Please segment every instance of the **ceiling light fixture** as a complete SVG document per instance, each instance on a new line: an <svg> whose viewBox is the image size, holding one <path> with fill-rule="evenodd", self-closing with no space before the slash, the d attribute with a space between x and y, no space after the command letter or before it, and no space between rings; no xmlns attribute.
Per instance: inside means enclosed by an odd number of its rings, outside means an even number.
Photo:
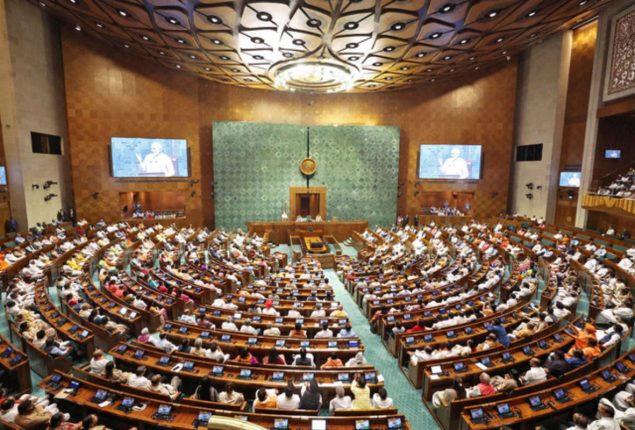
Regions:
<svg viewBox="0 0 635 430"><path fill-rule="evenodd" d="M578 2L578 6L581 7L587 4L588 2L588 0L582 0Z"/></svg>
<svg viewBox="0 0 635 430"><path fill-rule="evenodd" d="M537 10L533 10L529 12L526 16L530 18L535 16L538 12Z"/></svg>
<svg viewBox="0 0 635 430"><path fill-rule="evenodd" d="M178 25L180 24L178 20L175 18L171 17L167 17L166 19L169 23L174 25Z"/></svg>
<svg viewBox="0 0 635 430"><path fill-rule="evenodd" d="M118 14L123 17L128 17L128 13L124 10L120 9L117 9Z"/></svg>
<svg viewBox="0 0 635 430"><path fill-rule="evenodd" d="M104 25L100 23L96 23L96 26L101 29L104 28Z"/></svg>
<svg viewBox="0 0 635 430"><path fill-rule="evenodd" d="M159 53L161 56L165 56L166 55L165 51L159 51Z"/></svg>
<svg viewBox="0 0 635 430"><path fill-rule="evenodd" d="M283 65L275 71L275 77L274 84L276 88L291 91L298 91L328 93L350 90L354 82L354 77L351 69L344 64L321 60L308 60L290 63Z"/></svg>
<svg viewBox="0 0 635 430"><path fill-rule="evenodd" d="M212 23L215 24L222 24L222 20L218 17L214 15L209 15L208 17L207 15L207 20Z"/></svg>
<svg viewBox="0 0 635 430"><path fill-rule="evenodd" d="M145 41L149 41L150 39L148 36L144 35L143 34L142 39Z"/></svg>
<svg viewBox="0 0 635 430"><path fill-rule="evenodd" d="M346 48L350 49L354 49L358 47L358 43L351 42L346 44Z"/></svg>
<svg viewBox="0 0 635 430"><path fill-rule="evenodd" d="M81 31L81 26L77 25L75 27L76 32L77 31Z"/></svg>
<svg viewBox="0 0 635 430"><path fill-rule="evenodd" d="M501 43L504 39L503 37L500 37L496 39L497 44L498 43Z"/></svg>
<svg viewBox="0 0 635 430"><path fill-rule="evenodd" d="M122 45L125 47L123 48L127 48L131 47L127 44Z"/></svg>
<svg viewBox="0 0 635 430"><path fill-rule="evenodd" d="M320 20L312 18L307 21L307 25L310 27L315 28L320 27L322 23Z"/></svg>
<svg viewBox="0 0 635 430"><path fill-rule="evenodd" d="M353 30L357 28L358 28L359 24L356 22L351 21L344 24L344 28L348 30Z"/></svg>
<svg viewBox="0 0 635 430"><path fill-rule="evenodd" d="M440 9L441 14L442 13L448 13L455 9L455 4L449 3L445 5Z"/></svg>
<svg viewBox="0 0 635 430"><path fill-rule="evenodd" d="M490 19L493 18L494 18L498 15L500 11L497 9L493 9L495 10L491 10L487 15Z"/></svg>
<svg viewBox="0 0 635 430"><path fill-rule="evenodd" d="M213 39L212 42L217 45L221 45L223 42L221 40L217 39Z"/></svg>
<svg viewBox="0 0 635 430"><path fill-rule="evenodd" d="M396 23L391 26L391 30L396 31L400 31L404 29L405 28L405 24L403 23Z"/></svg>
<svg viewBox="0 0 635 430"><path fill-rule="evenodd" d="M264 43L264 39L259 37L253 37L250 39L252 43L256 44L260 44Z"/></svg>
<svg viewBox="0 0 635 430"><path fill-rule="evenodd" d="M470 39L468 38L464 38L466 39L462 39L460 42L460 44L466 44L468 43Z"/></svg>
<svg viewBox="0 0 635 430"><path fill-rule="evenodd" d="M433 33L428 37L431 39L436 39L440 37L443 34L439 32L435 32Z"/></svg>
<svg viewBox="0 0 635 430"><path fill-rule="evenodd" d="M183 39L179 38L175 40L180 44L185 44L185 40Z"/></svg>
<svg viewBox="0 0 635 430"><path fill-rule="evenodd" d="M391 52L394 51L395 48L392 46L387 46L389 47L385 47L383 50L387 52Z"/></svg>
<svg viewBox="0 0 635 430"><path fill-rule="evenodd" d="M446 61L448 61L453 57L449 55L445 56L442 58Z"/></svg>
<svg viewBox="0 0 635 430"><path fill-rule="evenodd" d="M182 66L179 64L177 64L176 67L177 69L181 69Z"/></svg>
<svg viewBox="0 0 635 430"><path fill-rule="evenodd" d="M375 62L374 64L373 62L373 66L378 67L382 65L384 63L379 62Z"/></svg>
<svg viewBox="0 0 635 430"><path fill-rule="evenodd" d="M267 22L271 20L272 19L272 15L266 12L258 12L256 15L257 19L258 19L261 21Z"/></svg>
<svg viewBox="0 0 635 430"><path fill-rule="evenodd" d="M416 54L416 57L421 58L425 56L427 54L424 52L420 52Z"/></svg>

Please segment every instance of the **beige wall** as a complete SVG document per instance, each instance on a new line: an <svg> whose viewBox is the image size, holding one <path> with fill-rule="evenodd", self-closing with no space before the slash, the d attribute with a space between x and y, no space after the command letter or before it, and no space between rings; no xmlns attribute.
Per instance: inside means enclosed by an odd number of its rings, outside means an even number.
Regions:
<svg viewBox="0 0 635 430"><path fill-rule="evenodd" d="M5 97L0 100L3 126L3 134L10 184L13 211L22 229L39 222L52 220L61 206L67 207L73 202L68 158L64 87L59 29L56 22L36 6L29 2L21 0L4 0L6 32L3 36L9 39L4 42L8 49L3 55L2 77ZM30 131L63 136L64 156L32 153ZM42 189L42 184L48 180L59 182L47 190ZM43 197L52 192L58 195L46 203ZM40 189L32 190L32 184L40 184ZM6 89L9 84L13 89Z"/></svg>
<svg viewBox="0 0 635 430"><path fill-rule="evenodd" d="M542 161L532 161L514 162L511 209L512 213L532 215L550 220L554 218L562 137L571 47L571 32L557 34L525 51L521 56L518 87L517 114L515 137L515 146L543 143ZM534 183L534 189L530 190L526 187L526 183ZM526 197L527 193L533 193L533 200ZM542 190L536 189L540 185Z"/></svg>

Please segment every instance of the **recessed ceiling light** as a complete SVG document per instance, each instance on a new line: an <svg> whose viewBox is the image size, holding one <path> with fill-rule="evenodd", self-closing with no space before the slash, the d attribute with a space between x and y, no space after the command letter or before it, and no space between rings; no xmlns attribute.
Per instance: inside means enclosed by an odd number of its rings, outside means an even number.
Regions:
<svg viewBox="0 0 635 430"><path fill-rule="evenodd" d="M45 7L46 7L46 4L43 2L39 2L40 6Z"/></svg>
<svg viewBox="0 0 635 430"><path fill-rule="evenodd" d="M190 58L193 59L197 59L196 55L192 55L194 54L190 55Z"/></svg>
<svg viewBox="0 0 635 430"><path fill-rule="evenodd" d="M586 5L588 2L588 0L582 0L578 2L578 6L581 6L579 7Z"/></svg>
<svg viewBox="0 0 635 430"><path fill-rule="evenodd" d="M143 34L142 39L145 41L149 41L150 39L148 36L144 35Z"/></svg>
<svg viewBox="0 0 635 430"><path fill-rule="evenodd" d="M453 72L456 70L453 68L448 71Z"/></svg>
<svg viewBox="0 0 635 430"><path fill-rule="evenodd" d="M100 23L96 23L96 26L101 29L102 28L104 28L104 25Z"/></svg>
<svg viewBox="0 0 635 430"><path fill-rule="evenodd" d="M377 86L374 84L369 84L368 86L369 88L373 88Z"/></svg>
<svg viewBox="0 0 635 430"><path fill-rule="evenodd" d="M460 42L460 44L466 44L468 43L470 39L468 38L464 38L466 39L462 39Z"/></svg>
<svg viewBox="0 0 635 430"><path fill-rule="evenodd" d="M257 19L258 19L265 22L269 21L272 19L272 15L266 12L258 12L256 15Z"/></svg>
<svg viewBox="0 0 635 430"><path fill-rule="evenodd" d="M358 47L358 43L355 43L351 42L346 44L346 48L350 49L354 49Z"/></svg>
<svg viewBox="0 0 635 430"><path fill-rule="evenodd" d="M404 66L400 68L401 70L405 71L409 69L409 67L405 66Z"/></svg>
<svg viewBox="0 0 635 430"><path fill-rule="evenodd" d="M217 39L213 39L212 42L217 45L221 45L223 42L221 40Z"/></svg>
<svg viewBox="0 0 635 430"><path fill-rule="evenodd" d="M496 42L499 43L503 41L505 39L502 37L500 37L496 39Z"/></svg>
<svg viewBox="0 0 635 430"><path fill-rule="evenodd" d="M393 50L396 49L392 46L387 46L389 47L385 47L384 50L384 51L389 52L395 51Z"/></svg>
<svg viewBox="0 0 635 430"><path fill-rule="evenodd" d="M315 28L319 27L322 23L320 20L312 18L307 21L307 25L310 27Z"/></svg>
<svg viewBox="0 0 635 430"><path fill-rule="evenodd" d="M489 18L493 18L497 16L498 15L500 11L497 9L493 9L495 10L491 10L487 15Z"/></svg>
<svg viewBox="0 0 635 430"><path fill-rule="evenodd" d="M120 9L117 9L118 14L123 17L128 17L128 13L124 10Z"/></svg>
<svg viewBox="0 0 635 430"><path fill-rule="evenodd" d="M127 44L122 45L125 47L123 48L127 48L131 47Z"/></svg>
<svg viewBox="0 0 635 430"><path fill-rule="evenodd" d="M295 45L301 46L306 44L306 42L304 40L300 39L294 39L292 43Z"/></svg>
<svg viewBox="0 0 635 430"><path fill-rule="evenodd" d="M455 4L449 3L445 5L440 9L441 14L442 13L448 13L455 9Z"/></svg>
<svg viewBox="0 0 635 430"><path fill-rule="evenodd" d="M229 57L223 55L223 56L218 57L220 58L220 59L225 61L229 60Z"/></svg>
<svg viewBox="0 0 635 430"><path fill-rule="evenodd" d="M264 57L260 55L255 55L252 57L256 60L264 60Z"/></svg>
<svg viewBox="0 0 635 430"><path fill-rule="evenodd" d="M429 67L426 71L427 73L431 73L433 70L430 68Z"/></svg>
<svg viewBox="0 0 635 430"><path fill-rule="evenodd" d="M399 31L404 29L405 28L405 24L403 23L396 23L391 26L391 29L394 31Z"/></svg>
<svg viewBox="0 0 635 430"><path fill-rule="evenodd" d="M507 51L505 50L506 51L502 51L502 55L507 55Z"/></svg>
<svg viewBox="0 0 635 430"><path fill-rule="evenodd" d="M75 27L76 32L77 31L81 31L81 26L77 25Z"/></svg>
<svg viewBox="0 0 635 430"><path fill-rule="evenodd" d="M537 35L537 33L533 33L528 37L533 38L535 38Z"/></svg>
<svg viewBox="0 0 635 430"><path fill-rule="evenodd" d="M421 58L425 56L427 54L424 52L420 52L416 54L416 57Z"/></svg>
<svg viewBox="0 0 635 430"><path fill-rule="evenodd" d="M211 68L209 67L205 67L205 69L203 70L207 71L211 71Z"/></svg>
<svg viewBox="0 0 635 430"><path fill-rule="evenodd" d="M449 61L452 57L453 56L447 55L442 58L446 61Z"/></svg>
<svg viewBox="0 0 635 430"><path fill-rule="evenodd" d="M159 51L159 53L161 56L165 56L166 55L165 51Z"/></svg>
<svg viewBox="0 0 635 430"><path fill-rule="evenodd" d="M245 78L244 81L247 82L253 82L253 79L249 78Z"/></svg>
<svg viewBox="0 0 635 430"><path fill-rule="evenodd" d="M430 82L435 82L435 80L437 79L434 78L430 79Z"/></svg>
<svg viewBox="0 0 635 430"><path fill-rule="evenodd" d="M344 24L344 28L348 30L352 30L358 28L359 24L356 22L351 21Z"/></svg>
<svg viewBox="0 0 635 430"><path fill-rule="evenodd" d="M388 76L384 78L386 79L384 80L392 80L392 77Z"/></svg>
<svg viewBox="0 0 635 430"><path fill-rule="evenodd" d="M177 38L176 41L180 44L185 44L185 40L180 38Z"/></svg>
<svg viewBox="0 0 635 430"><path fill-rule="evenodd" d="M232 68L231 71L235 73L237 73L241 71L237 68Z"/></svg>
<svg viewBox="0 0 635 430"><path fill-rule="evenodd" d="M351 61L355 61L359 60L359 57L355 56L348 57L348 60Z"/></svg>
<svg viewBox="0 0 635 430"><path fill-rule="evenodd" d="M533 10L531 11L525 16L530 17L534 17L538 12L537 10Z"/></svg>
<svg viewBox="0 0 635 430"><path fill-rule="evenodd" d="M260 44L264 43L264 39L259 37L252 37L250 41L256 44Z"/></svg>
<svg viewBox="0 0 635 430"><path fill-rule="evenodd" d="M378 67L382 65L384 63L379 62L375 62L374 64L373 62L373 66Z"/></svg>
<svg viewBox="0 0 635 430"><path fill-rule="evenodd" d="M473 56L469 58L470 61L474 61L476 58L477 57Z"/></svg>
<svg viewBox="0 0 635 430"><path fill-rule="evenodd" d="M177 69L181 69L182 66L179 64L177 64L176 67Z"/></svg>
<svg viewBox="0 0 635 430"><path fill-rule="evenodd" d="M208 15L207 18L208 21L214 24L221 24L222 22L222 20L218 17L214 15Z"/></svg>
<svg viewBox="0 0 635 430"><path fill-rule="evenodd" d="M431 39L436 39L440 37L443 34L439 32L435 32L433 33L428 37Z"/></svg>
<svg viewBox="0 0 635 430"><path fill-rule="evenodd" d="M290 58L294 55L293 54L289 52L285 52L281 55L284 55L282 56L286 58Z"/></svg>
<svg viewBox="0 0 635 430"><path fill-rule="evenodd" d="M68 0L73 4L77 4L77 0Z"/></svg>
<svg viewBox="0 0 635 430"><path fill-rule="evenodd" d="M178 25L179 23L179 21L175 18L171 17L167 17L166 20L170 23L174 25Z"/></svg>
<svg viewBox="0 0 635 430"><path fill-rule="evenodd" d="M478 65L474 67L475 70L479 70L480 67Z"/></svg>

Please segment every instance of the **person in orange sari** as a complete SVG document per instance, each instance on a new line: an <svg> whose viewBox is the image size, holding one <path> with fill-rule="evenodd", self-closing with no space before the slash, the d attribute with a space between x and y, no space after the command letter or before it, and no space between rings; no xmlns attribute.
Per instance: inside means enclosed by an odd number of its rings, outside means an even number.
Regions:
<svg viewBox="0 0 635 430"><path fill-rule="evenodd" d="M596 339L591 338L589 339L588 340L588 345L586 348L582 349L583 354L587 360L591 361L595 359L600 356L602 351L601 350Z"/></svg>
<svg viewBox="0 0 635 430"><path fill-rule="evenodd" d="M575 342L570 351L576 349L583 350L589 346L589 340L593 339L597 341L595 332L597 331L594 326L587 323L582 329L576 328L575 329L577 332L575 338Z"/></svg>
<svg viewBox="0 0 635 430"><path fill-rule="evenodd" d="M344 367L344 365L341 359L339 359L335 353L331 353L327 360L321 367L321 369L327 369Z"/></svg>

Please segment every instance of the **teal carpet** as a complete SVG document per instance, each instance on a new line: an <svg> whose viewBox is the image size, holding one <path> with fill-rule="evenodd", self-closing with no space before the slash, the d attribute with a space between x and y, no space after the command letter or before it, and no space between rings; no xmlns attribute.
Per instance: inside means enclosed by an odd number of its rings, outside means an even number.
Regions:
<svg viewBox="0 0 635 430"><path fill-rule="evenodd" d="M422 392L414 388L406 378L397 365L397 359L390 355L377 335L371 332L368 322L353 299L337 276L335 270L326 268L325 273L338 301L342 304L353 326L355 332L365 348L365 356L368 362L373 365L384 378L384 384L388 394L393 400L400 413L404 414L409 422L411 429L416 430L434 430L441 429L422 402ZM348 246L342 246L343 252L353 257L358 256L355 248ZM271 250L289 253L289 247L282 244Z"/></svg>

